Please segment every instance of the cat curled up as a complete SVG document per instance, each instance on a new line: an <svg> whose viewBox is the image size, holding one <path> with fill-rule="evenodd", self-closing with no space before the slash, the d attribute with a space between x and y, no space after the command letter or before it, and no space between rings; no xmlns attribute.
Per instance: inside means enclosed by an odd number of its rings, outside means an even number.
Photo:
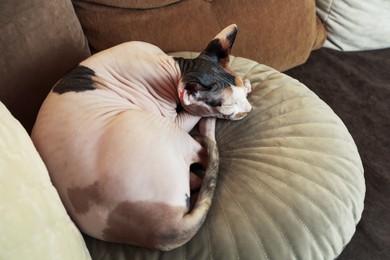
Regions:
<svg viewBox="0 0 390 260"><path fill-rule="evenodd" d="M83 61L79 65L58 81L46 98L40 110L32 132L32 139L47 166L51 179L72 219L83 232L98 239L161 250L170 250L184 244L194 236L204 221L211 204L217 180L219 158L215 138L215 118L238 120L246 116L252 108L246 97L251 90L250 81L244 81L229 68L229 55L237 33L237 25L231 25L220 32L195 59L174 58L167 55L156 46L141 42L127 42L98 53ZM205 170L204 177L200 178L189 170L192 164L200 164ZM198 124L201 137L195 139L187 133ZM199 189L199 195L191 208L189 202L193 189Z"/></svg>

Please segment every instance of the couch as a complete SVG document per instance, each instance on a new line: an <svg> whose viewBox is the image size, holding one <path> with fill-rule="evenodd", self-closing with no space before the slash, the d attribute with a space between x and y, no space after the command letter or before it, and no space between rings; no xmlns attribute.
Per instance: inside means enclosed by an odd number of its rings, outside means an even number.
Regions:
<svg viewBox="0 0 390 260"><path fill-rule="evenodd" d="M351 227L342 242L330 242L328 252L319 255L325 259L335 258L342 259L387 259L390 255L390 226L387 221L390 211L387 206L390 202L389 130L390 62L390 31L389 4L383 0L378 0L362 4L358 1L298 0L270 1L247 1L243 4L237 1L167 0L159 1L83 0L35 0L20 2L6 0L0 3L0 48L1 52L0 91L0 143L1 149L0 182L0 259L136 259L171 259L175 258L204 259L220 259L215 246L213 255L209 253L213 244L209 243L209 250L194 249L193 243L201 245L201 238L208 235L205 231L195 238L189 246L170 255L96 240L80 233L66 212L55 189L51 184L49 174L28 136L31 130L40 106L53 85L68 71L90 55L124 41L141 40L155 44L167 52L188 51L201 51L205 43L226 24L237 23L240 30L233 52L235 62L237 71L250 78L253 73L241 64L248 64L257 70L252 83L259 83L259 95L263 93L262 82L269 82L269 75L276 73L289 82L299 97L311 98L309 104L326 108L325 120L328 115L342 130L343 137L356 145L350 150L340 147L332 147L334 154L341 150L346 159L350 151L356 172L362 173L359 164L363 162L365 185L358 193L359 199L350 202L359 204L365 196L364 205L356 206L352 223L341 223L345 218L334 213L340 224ZM309 246L305 248L305 237L301 239L299 249L305 251L304 258L288 243L292 252L289 259L318 259ZM267 102L284 102L285 92L275 92ZM250 255L255 259L267 259L267 252L262 255ZM237 250L227 258L236 259L239 255ZM223 135L224 123L219 123L220 135ZM193 53L176 53L175 55L196 55ZM326 142L317 144L322 150ZM300 81L294 82L288 75ZM243 246L242 251L251 251ZM351 24L351 19L358 20Z"/></svg>

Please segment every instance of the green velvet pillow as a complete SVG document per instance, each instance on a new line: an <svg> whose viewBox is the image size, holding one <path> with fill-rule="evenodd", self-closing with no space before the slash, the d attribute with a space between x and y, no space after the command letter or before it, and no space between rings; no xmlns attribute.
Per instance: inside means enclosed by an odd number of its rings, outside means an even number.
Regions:
<svg viewBox="0 0 390 260"><path fill-rule="evenodd" d="M160 252L124 245L113 244L86 237L87 245L93 258L97 260L146 259L246 259L335 259L351 239L362 213L365 188L362 163L354 141L343 123L330 107L305 86L296 80L271 68L243 58L231 57L231 68L243 77L250 80L254 89L249 98L254 110L241 121L218 120L216 128L216 136L220 154L220 173L214 199L206 220L201 229L188 244L169 252ZM176 53L175 55L193 57L195 53Z"/></svg>
<svg viewBox="0 0 390 260"><path fill-rule="evenodd" d="M37 259L41 260L62 259L66 260L73 259L81 260L90 258L82 236L66 212L57 192L51 182L45 166L26 131L22 126L10 113L0 101L0 259L8 260Z"/></svg>

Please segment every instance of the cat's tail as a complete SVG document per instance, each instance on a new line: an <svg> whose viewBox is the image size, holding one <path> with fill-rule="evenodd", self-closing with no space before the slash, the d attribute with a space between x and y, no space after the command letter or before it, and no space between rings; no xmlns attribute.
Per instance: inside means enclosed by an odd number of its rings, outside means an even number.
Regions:
<svg viewBox="0 0 390 260"><path fill-rule="evenodd" d="M199 229L203 223L206 217L208 211L211 205L217 181L218 174L219 170L219 156L218 149L216 143L207 136L203 136L201 142L206 149L207 150L208 162L203 181L197 200L193 208L189 213L184 216L184 226L197 226L196 229Z"/></svg>
<svg viewBox="0 0 390 260"><path fill-rule="evenodd" d="M208 162L203 179L202 185L200 189L198 197L191 211L184 215L176 231L171 233L175 237L172 237L170 243L166 244L164 248L159 248L165 250L170 250L186 243L196 234L204 222L212 202L217 180L219 165L219 155L216 143L207 136L202 136L200 142L205 147L207 151Z"/></svg>

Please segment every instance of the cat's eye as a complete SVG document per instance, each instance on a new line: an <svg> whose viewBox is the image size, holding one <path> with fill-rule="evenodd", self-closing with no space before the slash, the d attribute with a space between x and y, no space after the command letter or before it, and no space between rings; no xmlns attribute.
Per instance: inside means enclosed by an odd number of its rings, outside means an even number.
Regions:
<svg viewBox="0 0 390 260"><path fill-rule="evenodd" d="M229 103L231 104L226 104L220 105L223 107L231 107L235 105L235 103Z"/></svg>
<svg viewBox="0 0 390 260"><path fill-rule="evenodd" d="M212 107L221 107L222 105L222 101L220 100L213 100L209 101L206 101L206 104Z"/></svg>
<svg viewBox="0 0 390 260"><path fill-rule="evenodd" d="M212 83L204 87L208 90L211 90L217 86L219 84L215 83Z"/></svg>

